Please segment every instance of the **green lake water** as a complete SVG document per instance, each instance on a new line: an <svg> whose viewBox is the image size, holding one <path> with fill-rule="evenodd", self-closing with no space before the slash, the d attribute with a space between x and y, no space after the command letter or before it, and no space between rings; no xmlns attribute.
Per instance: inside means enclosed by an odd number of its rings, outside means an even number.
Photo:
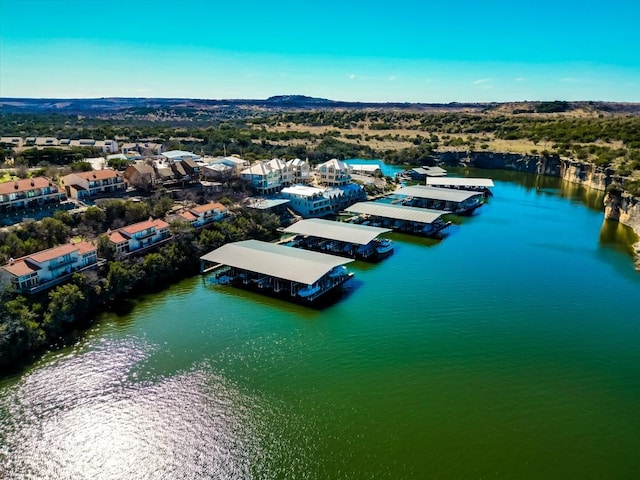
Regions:
<svg viewBox="0 0 640 480"><path fill-rule="evenodd" d="M0 380L0 478L109 479L255 478L260 479L529 479L640 479L640 274L634 270L629 245L634 239L628 228L602 221L602 195L554 179L497 171L477 171L474 176L491 176L496 182L495 195L471 217L453 219L456 224L442 242L391 233L397 247L393 255L377 264L351 263L355 275L340 302L319 311L227 287L208 286L201 277L186 280L161 293L137 299L126 315L106 314L72 346L49 353L26 371Z"/></svg>

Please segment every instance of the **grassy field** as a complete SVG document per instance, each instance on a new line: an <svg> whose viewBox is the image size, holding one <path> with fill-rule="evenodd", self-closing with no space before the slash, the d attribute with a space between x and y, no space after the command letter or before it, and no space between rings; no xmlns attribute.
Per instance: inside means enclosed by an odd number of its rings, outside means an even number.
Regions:
<svg viewBox="0 0 640 480"><path fill-rule="evenodd" d="M16 180L18 179L18 177L9 173L10 172L4 172L0 171L0 183Z"/></svg>

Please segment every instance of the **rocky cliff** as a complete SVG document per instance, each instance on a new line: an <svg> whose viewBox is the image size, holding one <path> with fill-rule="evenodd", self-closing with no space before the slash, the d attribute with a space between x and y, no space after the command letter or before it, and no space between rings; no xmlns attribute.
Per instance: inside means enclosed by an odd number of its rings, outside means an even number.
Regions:
<svg viewBox="0 0 640 480"><path fill-rule="evenodd" d="M556 155L543 156L539 155L525 155L509 153L453 151L451 152L439 152L434 159L439 162L450 165L465 165L473 167L492 169L502 169L513 170L521 172L559 177L567 181L584 185L594 189L603 191L615 180L612 170L594 165L590 163L561 158Z"/></svg>
<svg viewBox="0 0 640 480"><path fill-rule="evenodd" d="M508 153L454 151L450 152L440 152L434 155L434 161L448 165L463 165L474 167L492 169L503 169L535 174L559 177L570 182L584 185L597 190L604 191L612 184L621 184L621 179L615 175L611 169L600 167L590 163L561 158L556 155L543 156L539 155L524 155ZM605 218L617 221L632 228L640 239L640 198L618 189L612 188L604 199ZM636 267L640 270L640 241L634 245L636 253Z"/></svg>
<svg viewBox="0 0 640 480"><path fill-rule="evenodd" d="M605 218L619 222L632 228L640 238L640 198L633 196L626 192L616 189L611 189L604 198L605 214ZM640 270L640 241L634 244L636 269Z"/></svg>

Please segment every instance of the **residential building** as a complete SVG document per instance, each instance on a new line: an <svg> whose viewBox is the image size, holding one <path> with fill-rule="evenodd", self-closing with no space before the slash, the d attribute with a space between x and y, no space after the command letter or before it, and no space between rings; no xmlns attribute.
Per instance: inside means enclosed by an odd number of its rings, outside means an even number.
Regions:
<svg viewBox="0 0 640 480"><path fill-rule="evenodd" d="M164 158L169 161L179 162L186 159L190 159L194 161L200 160L200 156L191 152L178 150L172 150L170 151L164 152L160 154Z"/></svg>
<svg viewBox="0 0 640 480"><path fill-rule="evenodd" d="M252 187L260 194L266 194L275 193L283 187L291 184L293 179L292 168L283 160L276 158L265 162L261 161L257 162L249 168L241 171L241 178L251 183Z"/></svg>
<svg viewBox="0 0 640 480"><path fill-rule="evenodd" d="M339 186L340 185L345 185L351 181L351 171L349 165L341 161L334 158L316 167L316 178L319 183L327 185Z"/></svg>
<svg viewBox="0 0 640 480"><path fill-rule="evenodd" d="M4 286L9 285L21 293L35 293L59 284L69 279L74 272L95 268L99 265L96 247L87 241L73 244L66 244L38 252L15 260L11 259L8 264L0 268L0 278Z"/></svg>
<svg viewBox="0 0 640 480"><path fill-rule="evenodd" d="M35 140L35 146L40 147L54 147L59 146L59 142L57 138L47 137L37 137Z"/></svg>
<svg viewBox="0 0 640 480"><path fill-rule="evenodd" d="M183 167L186 173L190 176L195 179L198 175L200 171L200 166L193 159L189 158L185 158L184 160L180 161L180 163Z"/></svg>
<svg viewBox="0 0 640 480"><path fill-rule="evenodd" d="M223 179L221 180L232 178L235 174L235 170L233 167L220 163L216 163L212 164L203 166L201 171L204 178L207 179Z"/></svg>
<svg viewBox="0 0 640 480"><path fill-rule="evenodd" d="M170 162L169 166L173 172L175 177L177 181L185 182L191 180L191 175L188 175L186 165L181 161L177 162Z"/></svg>
<svg viewBox="0 0 640 480"><path fill-rule="evenodd" d="M283 188L281 192L281 197L289 200L289 206L296 212L304 217L320 217L330 214L333 210L332 202L330 197L325 196L325 189L315 187L300 185L291 186Z"/></svg>
<svg viewBox="0 0 640 480"><path fill-rule="evenodd" d="M162 220L158 219L154 220L150 218L149 220L123 227L115 231L111 231L107 232L109 240L115 247L116 255L124 255L154 246L170 238L169 224Z"/></svg>
<svg viewBox="0 0 640 480"><path fill-rule="evenodd" d="M60 192L57 186L47 177L37 177L20 180L0 183L0 212L5 212L18 211L41 206L53 204L59 204L61 200L65 199L64 193Z"/></svg>
<svg viewBox="0 0 640 480"><path fill-rule="evenodd" d="M158 167L157 169L156 167L156 172L158 181L162 183L175 181L176 177L175 174L171 168L167 167Z"/></svg>
<svg viewBox="0 0 640 480"><path fill-rule="evenodd" d="M271 168L280 172L280 182L281 186L290 186L293 182L293 174L292 167L284 160L277 158L275 158L268 161L267 164L271 166Z"/></svg>
<svg viewBox="0 0 640 480"><path fill-rule="evenodd" d="M371 164L351 164L349 165L352 174L355 174L369 176L376 176L381 174L381 169L379 165Z"/></svg>
<svg viewBox="0 0 640 480"><path fill-rule="evenodd" d="M329 214L338 212L351 205L359 201L366 199L366 194L361 186L356 184L351 184L332 188L320 188L302 185L296 185L288 187L282 189L280 197L290 200L289 206L297 213L305 217L321 217Z"/></svg>
<svg viewBox="0 0 640 480"><path fill-rule="evenodd" d="M267 163L260 161L241 172L241 178L246 181L251 183L252 187L260 194L265 194L274 193L281 189L280 172L274 169Z"/></svg>
<svg viewBox="0 0 640 480"><path fill-rule="evenodd" d="M88 198L107 193L115 193L126 189L124 177L114 170L110 169L96 170L86 172L73 173L62 177L61 181L66 191L67 196L78 199Z"/></svg>
<svg viewBox="0 0 640 480"><path fill-rule="evenodd" d="M229 214L228 209L222 204L216 202L184 209L178 212L177 216L183 221L189 222L195 229L223 219Z"/></svg>
<svg viewBox="0 0 640 480"><path fill-rule="evenodd" d="M123 175L129 184L137 188L146 189L150 189L156 182L156 173L153 167L142 161L138 161L133 164L128 166L124 171Z"/></svg>
<svg viewBox="0 0 640 480"><path fill-rule="evenodd" d="M307 184L311 179L311 169L309 163L306 161L296 158L287 162L288 167L291 169L292 175L292 183L300 183Z"/></svg>
<svg viewBox="0 0 640 480"><path fill-rule="evenodd" d="M150 142L142 141L144 142L133 142L123 143L120 147L120 151L124 154L129 154L136 153L145 156L150 156L162 154L164 146L160 143Z"/></svg>
<svg viewBox="0 0 640 480"><path fill-rule="evenodd" d="M0 137L0 146L10 147L11 148L18 149L22 147L24 142L22 138L20 137Z"/></svg>
<svg viewBox="0 0 640 480"><path fill-rule="evenodd" d="M224 157L207 158L202 159L211 166L220 165L224 165L233 169L234 176L240 176L242 171L250 166L250 161L234 156L226 156Z"/></svg>

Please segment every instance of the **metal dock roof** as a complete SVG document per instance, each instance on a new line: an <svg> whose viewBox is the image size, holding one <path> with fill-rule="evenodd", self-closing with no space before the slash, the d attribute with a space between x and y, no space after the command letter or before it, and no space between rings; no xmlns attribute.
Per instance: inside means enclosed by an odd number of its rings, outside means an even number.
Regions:
<svg viewBox="0 0 640 480"><path fill-rule="evenodd" d="M221 264L308 285L312 284L337 266L352 262L354 260L316 252L298 249L256 240L246 240L227 244L201 257L204 261Z"/></svg>
<svg viewBox="0 0 640 480"><path fill-rule="evenodd" d="M438 166L431 166L433 167L427 166L422 167L427 170L427 175L430 176L445 176L447 175L447 171L445 169Z"/></svg>
<svg viewBox="0 0 640 480"><path fill-rule="evenodd" d="M482 194L478 192L459 190L427 186L415 185L417 186L409 186L401 188L392 193L398 195L446 201L463 202L469 198Z"/></svg>
<svg viewBox="0 0 640 480"><path fill-rule="evenodd" d="M426 183L429 186L439 186L482 187L494 187L494 183L492 179L488 178L464 178L448 177L446 178L427 178Z"/></svg>
<svg viewBox="0 0 640 480"><path fill-rule="evenodd" d="M391 229L333 221L321 219L308 219L301 220L284 229L285 232L299 234L362 245L366 245L381 234L392 231Z"/></svg>
<svg viewBox="0 0 640 480"><path fill-rule="evenodd" d="M345 209L345 211L354 213L371 215L386 218L410 221L428 224L432 223L444 214L451 213L446 211L434 210L376 202L359 202Z"/></svg>

